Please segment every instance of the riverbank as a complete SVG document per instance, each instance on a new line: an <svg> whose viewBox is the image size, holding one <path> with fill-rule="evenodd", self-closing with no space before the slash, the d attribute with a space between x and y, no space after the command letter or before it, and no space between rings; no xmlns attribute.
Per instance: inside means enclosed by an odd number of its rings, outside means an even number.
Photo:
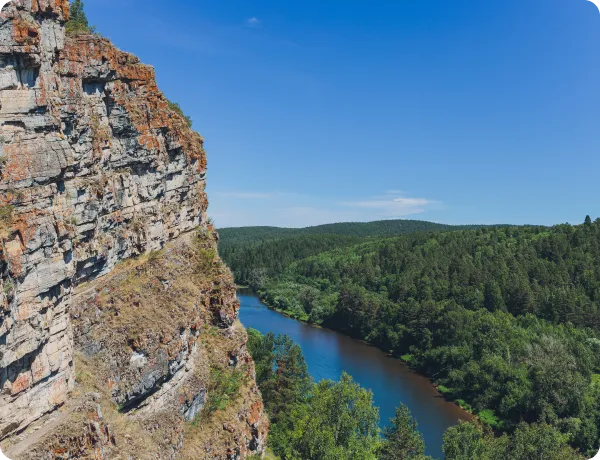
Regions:
<svg viewBox="0 0 600 460"><path fill-rule="evenodd" d="M455 405L462 411L469 420L479 420L483 423L490 425L494 429L499 428L497 419L491 414L483 413L478 415L473 412L470 405L460 398L452 398L450 390L441 385L434 383L431 377L418 371L411 366L412 359L412 355L408 354L400 356L395 356L391 353L366 340L356 338L344 333L344 331L328 327L308 321L308 315L295 315L285 310L277 308L269 304L264 298L247 286L238 286L238 292L257 297L268 309L293 320L298 321L310 327L338 333L385 353L390 358L396 360L404 365L413 372L425 378L438 395L446 401Z"/></svg>
<svg viewBox="0 0 600 460"><path fill-rule="evenodd" d="M427 447L427 454L437 458L444 458L441 448L443 435L446 430L460 421L472 420L473 416L443 397L426 377L409 368L406 364L364 341L358 340L336 331L302 322L268 308L255 294L248 290L239 290L238 295L241 304L240 319L246 327L257 329L264 334L270 332L289 335L302 349L310 374L316 382L323 379L338 380L344 370L353 377L362 387L372 389L375 404L379 409L382 429L394 414L395 408L402 404L407 406L419 424L419 429L423 434Z"/></svg>

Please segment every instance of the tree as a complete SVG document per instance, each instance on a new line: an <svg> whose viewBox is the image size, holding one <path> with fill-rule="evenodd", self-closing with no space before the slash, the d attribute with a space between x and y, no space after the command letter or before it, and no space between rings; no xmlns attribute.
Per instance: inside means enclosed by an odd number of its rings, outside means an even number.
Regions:
<svg viewBox="0 0 600 460"><path fill-rule="evenodd" d="M582 458L568 445L569 435L562 434L558 429L546 424L528 424L522 423L517 429L511 438L503 458L505 459L524 460L536 459L545 460L576 460Z"/></svg>
<svg viewBox="0 0 600 460"><path fill-rule="evenodd" d="M591 217L588 215L587 214L584 222L584 224L587 226L591 226L592 224Z"/></svg>
<svg viewBox="0 0 600 460"><path fill-rule="evenodd" d="M294 409L290 418L290 431L286 433L286 439L279 443L281 447L275 450L276 454L287 460L344 460L348 459L359 460L376 460L380 441L378 424L379 418L378 408L373 405L372 392L361 388L348 374L343 373L339 382L325 380L316 385L306 403Z"/></svg>
<svg viewBox="0 0 600 460"><path fill-rule="evenodd" d="M300 347L287 335L281 335L275 336L272 332L263 336L260 332L249 328L248 348L255 362L256 370L256 379L263 396L265 407L270 416L273 423L278 422L280 414L286 415L292 407L302 402L310 390L311 380L305 360Z"/></svg>
<svg viewBox="0 0 600 460"><path fill-rule="evenodd" d="M247 347L255 363L256 375L256 381L260 388L266 382L273 377L274 344L275 338L274 333L269 333L263 336L259 331L251 328L247 329L248 337Z"/></svg>
<svg viewBox="0 0 600 460"><path fill-rule="evenodd" d="M425 445L422 435L417 430L417 423L412 417L408 408L403 404L396 409L395 416L390 419L390 426L386 427L383 433L384 437L378 457L379 460L402 460L407 459L424 460L430 458L424 455Z"/></svg>
<svg viewBox="0 0 600 460"><path fill-rule="evenodd" d="M484 430L477 422L467 422L448 429L444 435L444 441L443 448L446 460L576 460L581 459L580 455L567 444L569 436L561 433L558 429L546 424L529 424L523 423L519 425L512 436L505 434L497 439L490 430Z"/></svg>
<svg viewBox="0 0 600 460"><path fill-rule="evenodd" d="M446 460L492 460L491 453L491 447L489 443L489 434L487 437L481 426L472 422L467 423L461 423L445 431L443 438L443 449Z"/></svg>
<svg viewBox="0 0 600 460"><path fill-rule="evenodd" d="M305 360L299 345L295 344L289 336L285 335L278 335L274 340L273 367L274 371L273 376L270 380L263 385L267 400L267 404L266 409L276 422L280 413L286 413L289 408L303 400L310 390L311 380Z"/></svg>
<svg viewBox="0 0 600 460"><path fill-rule="evenodd" d="M265 269L266 276L260 294L266 303L305 321L311 321L365 340L410 362L411 366L432 377L449 390L449 396L471 406L484 423L512 434L519 422L546 423L562 432L572 434L570 445L586 453L598 448L600 429L600 397L591 390L590 383L600 369L600 349L594 345L600 338L600 269L600 219L592 223L573 226L568 224L551 227L501 227L453 232L419 233L391 238L368 237L358 240L346 240L334 235L302 235L289 237L284 233L268 242L271 230L262 228L253 242L240 242L228 249L233 270L247 275L251 269ZM248 228L247 235L257 232Z"/></svg>
<svg viewBox="0 0 600 460"><path fill-rule="evenodd" d="M496 280L491 279L487 281L485 285L484 296L484 307L490 311L494 311L506 309L500 288Z"/></svg>
<svg viewBox="0 0 600 460"><path fill-rule="evenodd" d="M81 0L74 0L70 6L70 17L66 24L66 31L68 35L74 35L91 34L95 32L95 26L90 26L84 10L84 2Z"/></svg>

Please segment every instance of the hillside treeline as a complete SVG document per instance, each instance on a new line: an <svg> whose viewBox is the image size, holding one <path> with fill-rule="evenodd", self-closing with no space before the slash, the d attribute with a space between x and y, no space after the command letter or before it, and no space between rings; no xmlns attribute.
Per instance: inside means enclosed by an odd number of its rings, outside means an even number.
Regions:
<svg viewBox="0 0 600 460"><path fill-rule="evenodd" d="M268 305L300 319L329 327L368 341L402 358L433 379L443 393L474 413L495 429L511 433L524 423L546 424L557 429L582 453L591 454L599 448L600 401L600 221L587 218L583 226L561 225L553 227L488 227L450 232L421 232L390 238L369 236L358 243L324 235L268 242L244 248L232 266L238 281L252 286Z"/></svg>

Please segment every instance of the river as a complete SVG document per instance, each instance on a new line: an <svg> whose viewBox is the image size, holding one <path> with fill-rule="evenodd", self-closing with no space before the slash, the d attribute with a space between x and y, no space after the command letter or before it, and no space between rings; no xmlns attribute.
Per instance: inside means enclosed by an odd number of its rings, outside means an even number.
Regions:
<svg viewBox="0 0 600 460"><path fill-rule="evenodd" d="M311 376L317 381L324 379L338 380L342 371L346 371L362 386L372 390L375 404L379 407L382 426L386 424L393 415L396 407L402 402L407 406L418 423L426 444L426 454L442 459L442 437L445 430L460 420L467 420L471 417L456 405L447 401L437 392L428 379L411 370L399 360L390 357L380 350L361 341L356 340L337 332L311 326L285 316L269 309L250 290L240 289L237 294L241 305L239 317L244 326L256 329L263 333L286 334L301 346Z"/></svg>

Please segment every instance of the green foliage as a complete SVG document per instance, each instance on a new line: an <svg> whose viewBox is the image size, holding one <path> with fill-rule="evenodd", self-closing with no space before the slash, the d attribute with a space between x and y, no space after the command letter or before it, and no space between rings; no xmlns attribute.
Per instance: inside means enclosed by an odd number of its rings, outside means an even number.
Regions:
<svg viewBox="0 0 600 460"><path fill-rule="evenodd" d="M14 290L15 286L13 281L9 278L8 278L4 280L3 289L3 293L5 296L8 295Z"/></svg>
<svg viewBox="0 0 600 460"><path fill-rule="evenodd" d="M191 128L193 124L191 117L185 115L182 109L179 104L180 103L173 102L167 99L168 107L171 110L177 113L184 118L189 128L190 127Z"/></svg>
<svg viewBox="0 0 600 460"><path fill-rule="evenodd" d="M67 35L80 35L95 34L95 27L90 25L84 10L84 2L81 0L73 0L70 6L70 14L69 19L65 25Z"/></svg>
<svg viewBox="0 0 600 460"><path fill-rule="evenodd" d="M568 437L555 428L545 424L523 424L519 425L512 436L495 437L492 433L474 422L460 424L447 430L444 436L443 448L446 460L529 460L533 459L554 460L570 460L581 459L580 455L568 445Z"/></svg>
<svg viewBox="0 0 600 460"><path fill-rule="evenodd" d="M495 429L513 433L521 422L548 426L570 436L568 442L584 453L597 452L600 442L600 392L593 376L600 373L600 220L588 222L580 226L562 225L551 227L499 227L447 232L422 232L390 238L369 237L356 244L346 240L338 244L320 235L305 235L259 243L246 243L223 250L250 272L257 267L262 270L259 294L266 303L293 316L326 326L367 341L399 357L410 355L411 366L435 379L441 390L451 389L451 396L463 407L480 415L482 421ZM334 249L320 250L329 244Z"/></svg>
<svg viewBox="0 0 600 460"><path fill-rule="evenodd" d="M271 333L262 336L258 331L250 330L249 335L248 348L255 361L257 381L263 395L266 410L269 414L273 423L277 423L280 415L286 413L309 393L311 386L311 381L302 351L287 335L275 335Z"/></svg>
<svg viewBox="0 0 600 460"><path fill-rule="evenodd" d="M378 424L379 420L378 409L373 405L372 393L355 384L349 375L344 373L339 382L323 381L314 386L305 403L294 407L287 421L287 429L274 433L277 443L274 452L286 460L316 459L339 459L376 460L380 441Z"/></svg>
<svg viewBox="0 0 600 460"><path fill-rule="evenodd" d="M481 227L474 225L454 226L423 221L411 220L384 220L365 223L352 222L328 224L303 228L255 227L224 228L219 230L220 240L220 248L234 247L239 248L259 243L281 239L309 235L331 235L356 237L360 238L378 236L392 236L424 231L441 231L470 229Z"/></svg>
<svg viewBox="0 0 600 460"><path fill-rule="evenodd" d="M478 415L481 422L495 429L500 429L503 427L503 423L496 415L493 410L489 409L485 409L480 411Z"/></svg>
<svg viewBox="0 0 600 460"><path fill-rule="evenodd" d="M274 453L284 460L316 459L376 459L376 453L380 442L378 424L379 420L378 411L373 405L371 392L363 389L346 374L342 375L340 382L323 381L316 385L311 380L300 348L287 336L276 336L271 333L264 335L253 329L248 329L248 348L255 362L257 381L263 397L265 408L271 419L269 443Z"/></svg>
<svg viewBox="0 0 600 460"><path fill-rule="evenodd" d="M14 219L14 207L10 205L0 205L0 237L6 236L10 229L13 223Z"/></svg>
<svg viewBox="0 0 600 460"><path fill-rule="evenodd" d="M472 411L472 407L462 399L457 399L455 402L463 409L468 412L470 412Z"/></svg>
<svg viewBox="0 0 600 460"><path fill-rule="evenodd" d="M362 242L367 238L407 234L422 231L456 230L468 228L478 228L474 226L452 226L421 221L403 220L387 220L367 223L338 223L298 229L270 227L249 227L220 229L219 251L221 256L234 272L238 283L248 285L256 289L262 288L267 278L280 273L292 262L338 247L345 247Z"/></svg>
<svg viewBox="0 0 600 460"><path fill-rule="evenodd" d="M444 395L448 395L452 394L453 390L443 385L438 385L437 388L440 393Z"/></svg>
<svg viewBox="0 0 600 460"><path fill-rule="evenodd" d="M395 416L390 421L390 425L384 429L384 439L381 445L378 455L378 460L402 460L406 459L425 460L430 458L424 455L425 445L422 435L417 431L417 423L412 417L407 407L402 405L396 409Z"/></svg>
<svg viewBox="0 0 600 460"><path fill-rule="evenodd" d="M240 388L244 384L245 374L241 371L234 369L225 369L213 367L210 372L210 376L207 402L199 416L202 417L208 417L215 412L226 409L230 401L235 400L239 393Z"/></svg>

